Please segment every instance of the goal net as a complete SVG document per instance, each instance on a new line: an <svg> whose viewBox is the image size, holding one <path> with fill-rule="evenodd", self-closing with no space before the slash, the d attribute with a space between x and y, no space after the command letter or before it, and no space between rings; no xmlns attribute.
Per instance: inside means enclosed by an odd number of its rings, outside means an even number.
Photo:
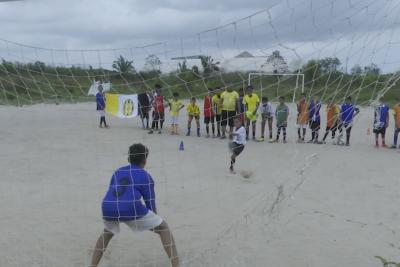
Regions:
<svg viewBox="0 0 400 267"><path fill-rule="evenodd" d="M400 2L395 0L286 0L266 3L258 12L245 11L247 15L207 29L201 29L202 22L197 20L196 30L189 35L165 35L160 39L133 38L121 46L100 42L97 47L88 47L81 42L67 47L51 47L37 40L31 42L12 40L0 30L0 132L0 164L4 184L0 189L1 207L5 217L0 219L3 252L0 256L0 266L89 266L95 241L102 228L100 204L114 170L126 163L128 146L135 142L148 145L150 152L147 168L155 180L158 210L168 223L175 237L182 266L350 266L373 266L375 253L396 257L396 233L399 229L394 222L398 217L391 197L396 195L398 171L393 164L393 154L386 158L380 154L369 157L374 116L374 108L381 100L391 108L400 101L400 26ZM289 112L287 127L287 144L273 144L249 141L236 163L238 175L229 174L230 157L227 142L216 138L206 138L203 107L203 97L229 88L240 93L250 84L260 98L267 96L275 112L279 97L284 96ZM122 96L146 93L153 96L159 84L166 103L176 92L184 106L179 115L179 135L169 135L171 118L168 106L162 134L150 134L142 129L140 118L123 120L106 113L110 129L99 129L95 95L100 85L106 93ZM352 147L302 145L297 143L297 104L303 92L308 103L317 95L322 102L320 140L324 136L327 119L326 104L332 100L340 107L348 96L361 113L353 119ZM112 240L100 266L167 266L168 261L156 236L151 233L131 234L122 226L120 235ZM200 139L197 136L195 119L188 128L187 106L193 96L200 108ZM11 5L34 5L29 1L6 3L0 2L0 17L11 11ZM261 141L261 115L257 115L255 139ZM391 145L394 127L391 115L386 142ZM275 116L271 138L276 139L277 132ZM386 182L371 177L371 173L385 176ZM153 105L149 105L151 127ZM247 173L248 179L240 177L241 171ZM370 167L380 165L385 172ZM371 207L375 213L361 212ZM382 199L373 197L376 189ZM356 177L367 177L361 183ZM307 128L307 142L311 131ZM372 245L370 240L381 240ZM106 39L114 38L110 32ZM39 4L46 11L47 6Z"/></svg>

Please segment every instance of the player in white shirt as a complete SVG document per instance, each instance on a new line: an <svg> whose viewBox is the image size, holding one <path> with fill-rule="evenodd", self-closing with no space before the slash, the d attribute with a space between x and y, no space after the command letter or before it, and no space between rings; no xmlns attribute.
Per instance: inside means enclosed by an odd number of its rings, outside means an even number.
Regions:
<svg viewBox="0 0 400 267"><path fill-rule="evenodd" d="M234 121L235 127L235 131L229 135L232 140L229 144L229 146L232 152L231 159L230 168L229 168L231 173L235 173L234 169L234 165L236 161L236 157L242 152L246 143L246 130L241 121L240 118L235 118Z"/></svg>

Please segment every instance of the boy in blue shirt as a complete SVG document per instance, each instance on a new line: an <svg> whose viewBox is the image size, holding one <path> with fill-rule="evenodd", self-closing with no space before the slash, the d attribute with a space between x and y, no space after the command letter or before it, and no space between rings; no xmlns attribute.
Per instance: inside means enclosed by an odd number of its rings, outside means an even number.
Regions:
<svg viewBox="0 0 400 267"><path fill-rule="evenodd" d="M97 241L92 258L91 267L97 267L108 244L114 235L119 233L119 227L120 223L124 223L134 231L144 231L149 230L157 233L160 237L165 250L171 261L173 267L180 266L174 239L170 230L166 222L157 214L155 201L154 182L151 176L144 169L146 164L149 151L143 144L135 144L129 147L129 155L128 160L130 164L120 168L114 172L107 192L102 203L102 209L104 224L104 230Z"/></svg>
<svg viewBox="0 0 400 267"><path fill-rule="evenodd" d="M312 139L307 143L312 143L319 144L318 138L319 136L320 124L321 118L320 120L320 115L321 103L319 99L319 96L316 95L311 101L309 107L309 123L312 133Z"/></svg>
<svg viewBox="0 0 400 267"><path fill-rule="evenodd" d="M338 137L338 141L337 144L340 145L344 145L343 141L341 140L343 135L343 127L346 131L346 146L349 146L350 136L354 117L361 111L352 103L352 99L350 96L346 97L345 103L341 106L341 114L340 112L341 119L341 123L340 123L338 128L340 133Z"/></svg>
<svg viewBox="0 0 400 267"><path fill-rule="evenodd" d="M382 145L382 147L386 147L385 140L385 135L387 126L388 128L389 122L389 107L385 104L381 102L380 102L379 106L375 109L374 114L374 118L373 131L375 134L375 139L377 149L379 146L379 135L381 135Z"/></svg>
<svg viewBox="0 0 400 267"><path fill-rule="evenodd" d="M106 122L105 117L105 97L103 93L103 88L101 84L99 84L98 87L98 92L96 95L96 110L99 112L100 116L100 122L99 127L102 128L103 128L103 122L105 128L109 128L109 127Z"/></svg>

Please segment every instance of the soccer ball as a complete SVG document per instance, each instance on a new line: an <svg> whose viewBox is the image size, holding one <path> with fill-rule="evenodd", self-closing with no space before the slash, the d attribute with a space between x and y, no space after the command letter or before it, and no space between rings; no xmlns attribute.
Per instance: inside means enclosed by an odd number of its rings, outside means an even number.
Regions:
<svg viewBox="0 0 400 267"><path fill-rule="evenodd" d="M253 176L253 172L251 171L249 171L243 170L239 172L242 178L248 179L252 177Z"/></svg>

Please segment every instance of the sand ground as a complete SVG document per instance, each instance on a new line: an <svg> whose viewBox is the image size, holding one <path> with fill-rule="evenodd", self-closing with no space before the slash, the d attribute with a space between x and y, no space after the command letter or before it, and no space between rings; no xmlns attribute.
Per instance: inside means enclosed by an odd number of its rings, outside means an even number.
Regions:
<svg viewBox="0 0 400 267"><path fill-rule="evenodd" d="M150 148L148 169L155 179L159 214L166 219L173 231L184 266L206 266L343 267L352 266L369 267L382 266L373 256L377 255L400 262L400 234L399 151L373 148L373 136L366 134L372 118L372 109L363 109L355 124L350 147L326 145L296 144L293 110L288 131L288 144L276 144L249 142L237 163L237 169L254 171L254 176L248 180L228 173L228 154L227 141L194 137L162 135L149 135L140 128L140 121L108 118L112 128L108 130L97 128L98 119L93 103L85 104L39 105L19 108L11 107L0 107L0 162L1 176L0 199L0 266L25 266L68 267L87 266L95 242L102 228L100 204L113 170L126 163L128 145L141 141ZM152 233L132 233L123 226L120 233L112 242L101 266L169 266L157 236ZM181 133L185 132L186 116L181 114ZM185 145L185 151L178 151L181 139ZM388 139L392 140L393 126L388 129Z"/></svg>

